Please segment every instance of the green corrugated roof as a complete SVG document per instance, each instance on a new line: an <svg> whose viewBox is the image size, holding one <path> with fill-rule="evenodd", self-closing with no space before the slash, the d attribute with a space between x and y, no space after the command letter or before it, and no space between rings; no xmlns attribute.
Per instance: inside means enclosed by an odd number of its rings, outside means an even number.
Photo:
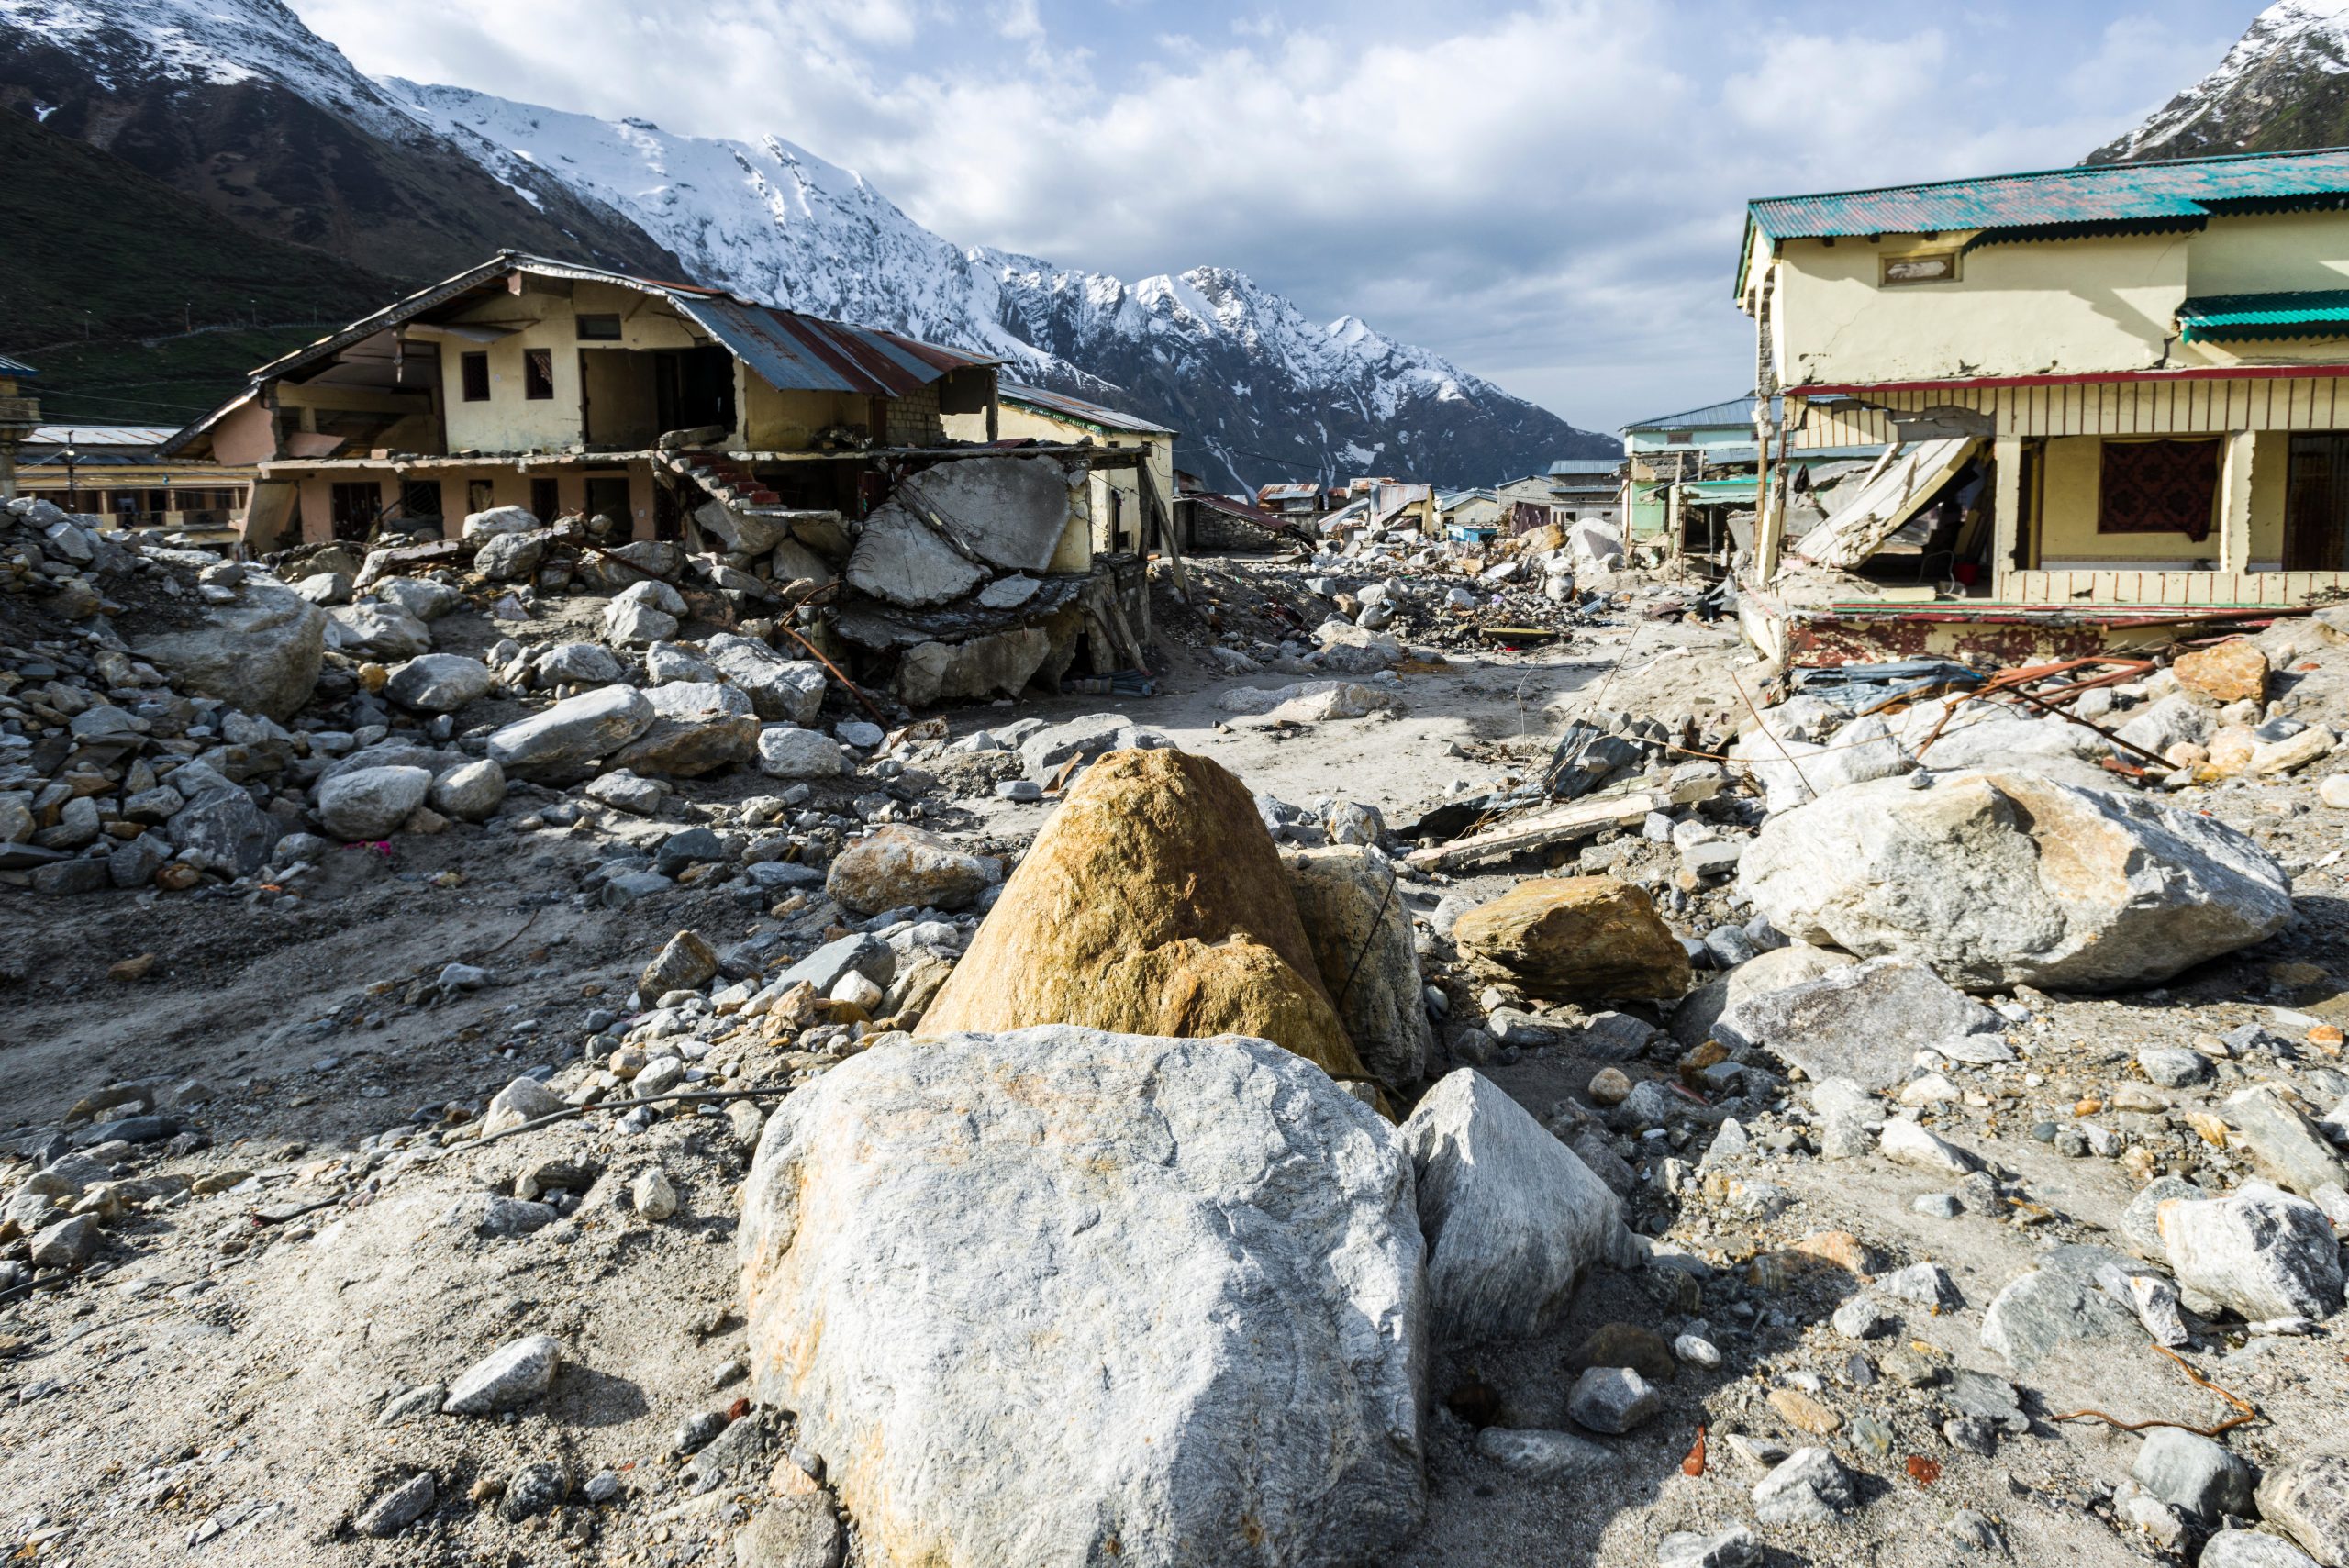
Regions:
<svg viewBox="0 0 2349 1568"><path fill-rule="evenodd" d="M1708 503L1751 501L1758 496L1758 480L1752 476L1686 482L1679 487L1696 500Z"/></svg>
<svg viewBox="0 0 2349 1568"><path fill-rule="evenodd" d="M2317 291L2296 291L2188 297L2176 311L2182 339L2187 342L2321 338L2349 336L2349 289Z"/></svg>
<svg viewBox="0 0 2349 1568"><path fill-rule="evenodd" d="M1819 195L1758 199L1748 204L1753 224L1771 239L1922 233L2207 217L2211 213L2349 194L2349 148L2126 164L2095 165Z"/></svg>

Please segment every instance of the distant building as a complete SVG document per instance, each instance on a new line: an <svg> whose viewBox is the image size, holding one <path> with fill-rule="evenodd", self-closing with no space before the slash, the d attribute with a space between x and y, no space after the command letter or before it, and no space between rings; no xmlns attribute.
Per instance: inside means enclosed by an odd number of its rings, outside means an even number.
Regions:
<svg viewBox="0 0 2349 1568"><path fill-rule="evenodd" d="M16 456L19 439L39 425L39 402L21 389L20 384L39 375L32 367L6 356L0 356L0 502L17 495Z"/></svg>
<svg viewBox="0 0 2349 1568"><path fill-rule="evenodd" d="M77 424L36 426L26 435L18 452L17 482L22 493L39 496L83 519L107 528L147 528L230 535L239 528L249 501L253 468L163 457L161 450L175 433L173 427Z"/></svg>
<svg viewBox="0 0 2349 1568"><path fill-rule="evenodd" d="M1297 521L1310 521L1325 511L1325 492L1319 481L1282 482L1261 486L1255 495L1258 508Z"/></svg>

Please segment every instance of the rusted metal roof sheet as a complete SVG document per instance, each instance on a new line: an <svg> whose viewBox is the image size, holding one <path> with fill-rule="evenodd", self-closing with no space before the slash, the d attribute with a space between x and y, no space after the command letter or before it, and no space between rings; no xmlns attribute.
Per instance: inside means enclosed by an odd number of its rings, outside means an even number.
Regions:
<svg viewBox="0 0 2349 1568"><path fill-rule="evenodd" d="M1770 239L2024 228L2187 219L2193 227L2214 213L2304 206L2325 197L2349 198L2349 149L2326 149L2277 154L2243 155L2159 162L2085 166L1839 193L1759 199L1749 203L1749 223Z"/></svg>
<svg viewBox="0 0 2349 1568"><path fill-rule="evenodd" d="M1316 482L1287 482L1267 484L1260 487L1257 499L1260 505L1286 500L1319 500L1322 487Z"/></svg>
<svg viewBox="0 0 2349 1568"><path fill-rule="evenodd" d="M952 371L998 362L884 331L718 295L664 290L674 307L732 352L751 373L780 390L827 391L901 397Z"/></svg>
<svg viewBox="0 0 2349 1568"><path fill-rule="evenodd" d="M1139 417L1115 410L1062 393L1019 384L999 384L999 397L1006 403L1025 406L1045 413L1065 417L1108 430L1144 434L1174 435L1178 432Z"/></svg>

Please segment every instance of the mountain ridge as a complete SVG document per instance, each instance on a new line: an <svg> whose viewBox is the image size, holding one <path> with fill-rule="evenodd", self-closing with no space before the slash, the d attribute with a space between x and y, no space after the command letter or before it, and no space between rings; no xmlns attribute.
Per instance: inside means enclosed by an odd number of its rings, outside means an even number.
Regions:
<svg viewBox="0 0 2349 1568"><path fill-rule="evenodd" d="M878 325L1002 358L1010 376L1146 416L1186 432L1180 461L1220 486L1381 471L1448 484L1486 483L1543 468L1551 458L1616 453L1614 439L1586 432L1426 350L1385 337L1350 315L1319 324L1241 272L1214 266L1128 281L932 234L861 176L776 136L744 141L672 135L646 118L606 120L465 89L363 75L279 0L0 0L0 106L112 154L246 226L422 285L508 247L703 283L776 305Z"/></svg>
<svg viewBox="0 0 2349 1568"><path fill-rule="evenodd" d="M2217 66L2131 130L2090 152L2084 162L2100 164L2235 153L2260 153L2349 145L2349 0L2281 0L2259 12Z"/></svg>

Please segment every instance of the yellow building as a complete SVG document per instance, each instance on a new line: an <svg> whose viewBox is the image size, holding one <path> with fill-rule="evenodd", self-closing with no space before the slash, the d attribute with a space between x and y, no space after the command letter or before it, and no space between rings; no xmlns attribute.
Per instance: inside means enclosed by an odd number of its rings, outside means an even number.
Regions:
<svg viewBox="0 0 2349 1568"><path fill-rule="evenodd" d="M17 455L17 484L22 494L36 495L92 524L105 528L150 528L234 539L243 520L253 469L162 457L161 449L175 433L173 427L76 424L37 426L26 434Z"/></svg>
<svg viewBox="0 0 2349 1568"><path fill-rule="evenodd" d="M1966 477L1989 502L1955 552L1979 609L2288 606L2349 587L2349 149L2079 168L1750 203L1736 298L1756 323L1763 392L1784 394L1778 428L1765 431L1767 471L1754 562L1766 584L1785 548L1784 476L1803 450L1884 443L1966 442L1966 462L1930 465L1952 487ZM1881 514L1887 528L1934 498L1922 493Z"/></svg>
<svg viewBox="0 0 2349 1568"><path fill-rule="evenodd" d="M1141 450L1144 455L1139 466L1093 470L1089 510L1095 552L1106 554L1141 553L1163 537L1177 489L1174 455L1176 432L1163 426L1064 394L1003 382L995 410L946 415L942 424L949 438L973 441L1029 439L1056 446L1094 442L1108 448Z"/></svg>
<svg viewBox="0 0 2349 1568"><path fill-rule="evenodd" d="M945 418L967 415L990 425L996 398L995 361L896 335L749 302L717 290L644 279L505 251L493 261L417 294L255 372L249 389L168 442L165 454L258 468L246 539L256 547L333 539L362 541L382 531L454 531L457 518L496 506L521 506L546 521L572 514L609 517L613 539L685 537L692 509L711 497L744 511L829 511L857 517L881 492L875 464L946 445Z"/></svg>

